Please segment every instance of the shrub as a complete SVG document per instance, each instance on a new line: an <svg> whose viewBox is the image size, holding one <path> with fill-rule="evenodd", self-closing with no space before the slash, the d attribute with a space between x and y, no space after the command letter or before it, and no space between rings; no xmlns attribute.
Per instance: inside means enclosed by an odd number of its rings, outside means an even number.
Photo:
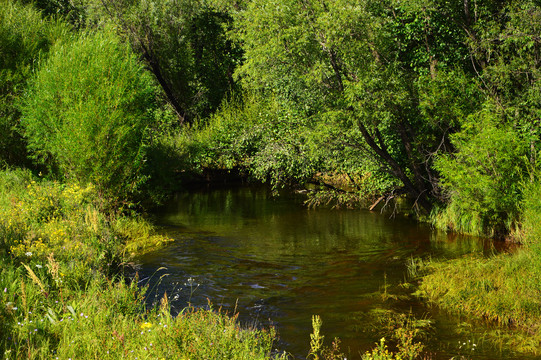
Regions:
<svg viewBox="0 0 541 360"><path fill-rule="evenodd" d="M54 21L42 18L41 14L31 6L24 6L15 1L7 0L0 0L0 166L7 165L18 165L26 163L26 145L23 138L19 134L16 129L19 120L20 114L16 107L16 102L23 93L28 79L30 78L36 61L47 53L53 43L60 39L70 37L69 27L60 21Z"/></svg>
<svg viewBox="0 0 541 360"><path fill-rule="evenodd" d="M34 158L47 165L62 177L85 183L93 183L101 194L109 198L123 198L136 194L147 179L145 171L146 146L149 136L149 129L157 119L153 114L156 104L156 88L149 74L144 69L128 46L122 44L112 31L107 29L100 32L82 34L74 43L55 44L49 59L43 63L32 84L22 107L23 114L22 123Z"/></svg>
<svg viewBox="0 0 541 360"><path fill-rule="evenodd" d="M457 150L455 154L441 156L436 162L436 166L442 176L442 185L450 196L450 205L442 212L436 213L434 222L440 226L444 225L454 230L481 235L499 236L508 234L515 226L520 212L519 205L522 199L522 182L528 171L530 165L528 161L529 145L510 124L498 124L498 120L494 114L487 112L481 112L467 120L461 132L452 137L452 141Z"/></svg>

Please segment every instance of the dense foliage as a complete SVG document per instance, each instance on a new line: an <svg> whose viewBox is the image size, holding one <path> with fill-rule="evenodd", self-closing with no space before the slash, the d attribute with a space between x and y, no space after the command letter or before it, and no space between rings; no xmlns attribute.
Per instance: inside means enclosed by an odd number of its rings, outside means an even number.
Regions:
<svg viewBox="0 0 541 360"><path fill-rule="evenodd" d="M47 53L51 46L58 40L69 36L69 26L59 21L55 21L42 18L39 12L31 7L21 5L11 1L1 0L0 5L0 167L28 164L26 146L25 142L17 130L20 114L16 104L18 100L25 90L28 79L32 76L32 72L37 61Z"/></svg>
<svg viewBox="0 0 541 360"><path fill-rule="evenodd" d="M176 173L240 169L258 179L279 184L322 183L336 194L352 188L354 198L368 200L407 194L418 209L430 214L438 226L480 234L505 235L518 227L523 184L537 168L538 138L539 6L533 1L468 1L458 4L442 1L372 1L368 0L306 1L285 0L228 2L176 1L155 3L141 0L116 2L81 0L68 6L63 2L41 1L36 4L48 14L61 14L77 26L103 30L115 23L119 37L128 40L160 87L179 121L170 121L177 129L158 141L157 152L172 154ZM512 147L499 141L512 139ZM193 125L177 127L186 120Z"/></svg>
<svg viewBox="0 0 541 360"><path fill-rule="evenodd" d="M230 15L205 1L193 0L170 0L157 2L144 0L130 1L106 1L86 0L82 2L87 10L87 26L99 28L108 23L118 27L118 34L137 50L161 87L164 94L176 112L180 122L192 122L199 117L206 116L217 108L223 98L234 86L232 75L235 66L239 59L239 51L225 35L231 20Z"/></svg>
<svg viewBox="0 0 541 360"><path fill-rule="evenodd" d="M323 173L347 174L356 188L368 196L367 187L379 195L408 194L414 203L431 212L435 225L478 234L504 236L518 227L524 183L538 170L537 157L539 151L537 81L541 55L535 25L541 9L535 2L509 1L452 4L444 1L381 2L369 1L308 1L278 0L270 2L253 0L247 3L244 9L235 13L236 26L235 37L242 45L246 57L236 73L244 87L273 97L281 110L291 118L285 126L278 116L269 121L282 130L294 123L302 124L295 132L281 132L280 142L310 145L310 158L302 153L289 156L316 159L308 177ZM277 179L274 164L281 164L281 151L264 154L268 177ZM360 186L352 179L359 179L372 184ZM302 172L311 168L295 166Z"/></svg>

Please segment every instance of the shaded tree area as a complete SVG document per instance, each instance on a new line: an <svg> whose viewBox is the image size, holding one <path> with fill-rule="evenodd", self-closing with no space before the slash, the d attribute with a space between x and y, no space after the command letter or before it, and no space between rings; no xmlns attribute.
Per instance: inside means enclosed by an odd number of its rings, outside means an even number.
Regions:
<svg viewBox="0 0 541 360"><path fill-rule="evenodd" d="M218 9L203 1L185 0L173 0L156 2L143 0L133 1L91 0L84 5L87 10L87 23L92 26L99 26L107 22L118 26L120 36L128 41L136 52L140 54L144 62L155 77L168 101L175 111L181 123L191 123L197 119L205 117L217 109L223 98L235 87L232 75L241 53L226 36L226 31L232 20L229 14Z"/></svg>
<svg viewBox="0 0 541 360"><path fill-rule="evenodd" d="M468 51L463 30L465 20L461 9L453 8L445 3L408 2L405 6L399 2L342 1L325 2L317 1L286 1L264 2L252 1L240 19L240 38L243 43L247 59L239 71L247 85L276 92L281 101L302 116L324 122L327 114L335 114L333 121L325 126L342 128L337 135L342 148L362 148L366 155L356 160L363 163L366 157L372 157L382 170L400 181L405 191L426 210L430 212L433 202L439 198L438 174L431 163L437 151L451 151L448 135L460 129L460 119L477 108L479 96L470 64L467 58Z"/></svg>
<svg viewBox="0 0 541 360"><path fill-rule="evenodd" d="M273 96L283 114L295 118L273 143L289 149L285 157L282 151L268 152L265 160L254 157L249 165L259 171L258 162L274 163L283 168L285 163L296 164L298 158L312 157L313 176L320 172L338 172L358 181L360 191L370 188L373 195L405 193L433 217L438 225L472 233L503 236L516 228L520 218L520 205L525 182L536 181L539 128L538 72L539 66L539 5L532 1L469 1L459 2L437 1L255 1L247 3L242 11L236 13L236 37L245 52L244 62L236 73L245 89ZM303 139L300 146L287 146L295 141L286 139ZM266 174L272 178L277 172L273 169Z"/></svg>

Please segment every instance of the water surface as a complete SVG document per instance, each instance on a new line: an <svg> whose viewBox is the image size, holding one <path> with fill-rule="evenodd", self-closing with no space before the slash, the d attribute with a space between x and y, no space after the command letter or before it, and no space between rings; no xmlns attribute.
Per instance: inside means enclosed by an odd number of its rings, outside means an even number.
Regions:
<svg viewBox="0 0 541 360"><path fill-rule="evenodd" d="M177 312L190 303L196 306L206 306L207 300L229 312L238 312L244 325L276 326L281 340L275 346L280 350L289 352L298 358L305 357L309 349L312 315L317 314L323 318L323 331L328 345L334 337L340 338L348 359L357 359L381 337L383 324L377 320L376 314L386 311L409 314L434 321L426 342L433 359L447 359L459 355L480 359L524 358L505 350L500 349L483 340L489 327L427 307L410 294L413 290L408 285L407 264L414 258L452 258L471 253L488 253L495 250L487 240L465 236L449 235L408 219L359 210L308 209L302 205L302 196L286 195L274 199L266 188L232 187L219 189L194 191L177 197L157 214L157 223L164 226L168 235L176 239L173 244L140 258L142 283L150 283L149 302L160 298L165 290Z"/></svg>

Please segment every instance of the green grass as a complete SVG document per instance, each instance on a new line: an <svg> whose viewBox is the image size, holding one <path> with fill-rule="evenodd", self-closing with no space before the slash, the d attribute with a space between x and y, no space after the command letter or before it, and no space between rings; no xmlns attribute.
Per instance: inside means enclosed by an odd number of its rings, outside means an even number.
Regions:
<svg viewBox="0 0 541 360"><path fill-rule="evenodd" d="M61 272L55 273L56 261L52 259L38 269L34 263L30 268L2 266L0 285L5 290L0 297L4 306L0 314L4 334L10 334L1 340L1 349L5 359L25 358L36 359L49 358L142 359L268 359L275 335L272 330L267 331L241 328L234 317L227 316L211 309L187 309L177 317L170 316L167 300L162 300L161 308L148 311L143 310L144 289L137 288L136 282L112 281L97 273L87 273L88 281L81 285Z"/></svg>
<svg viewBox="0 0 541 360"><path fill-rule="evenodd" d="M504 342L518 350L541 355L541 181L530 181L524 185L524 199L520 207L520 222L514 227L510 237L523 244L519 249L511 253L498 254L490 257L471 256L445 261L413 261L410 268L414 276L421 275L421 283L417 294L450 311L465 313L500 325L500 328L487 334L496 342ZM439 213L440 217L433 217L433 221L443 221L440 225L448 223L449 219L462 219L455 225L455 229L474 233L482 228L474 213L458 215L453 207L449 207Z"/></svg>
<svg viewBox="0 0 541 360"><path fill-rule="evenodd" d="M422 265L427 273L423 278L418 291L419 295L440 306L451 311L464 313L488 320L507 328L519 330L514 337L510 337L505 341L518 350L538 354L541 346L541 255L530 249L522 249L512 254L502 254L487 258L483 258L471 256L458 259L440 262L435 261Z"/></svg>
<svg viewBox="0 0 541 360"><path fill-rule="evenodd" d="M267 359L273 357L271 351L275 336L274 329L262 330L241 328L237 319L210 308L202 309L187 308L178 316L172 318L166 295L158 308L148 309L144 306L145 288L119 275L120 264L129 260L131 255L160 245L171 240L158 234L153 226L138 216L126 216L118 212L107 212L103 201L93 187L53 182L33 177L29 172L18 170L0 172L0 334L0 355L6 359L76 359Z"/></svg>

